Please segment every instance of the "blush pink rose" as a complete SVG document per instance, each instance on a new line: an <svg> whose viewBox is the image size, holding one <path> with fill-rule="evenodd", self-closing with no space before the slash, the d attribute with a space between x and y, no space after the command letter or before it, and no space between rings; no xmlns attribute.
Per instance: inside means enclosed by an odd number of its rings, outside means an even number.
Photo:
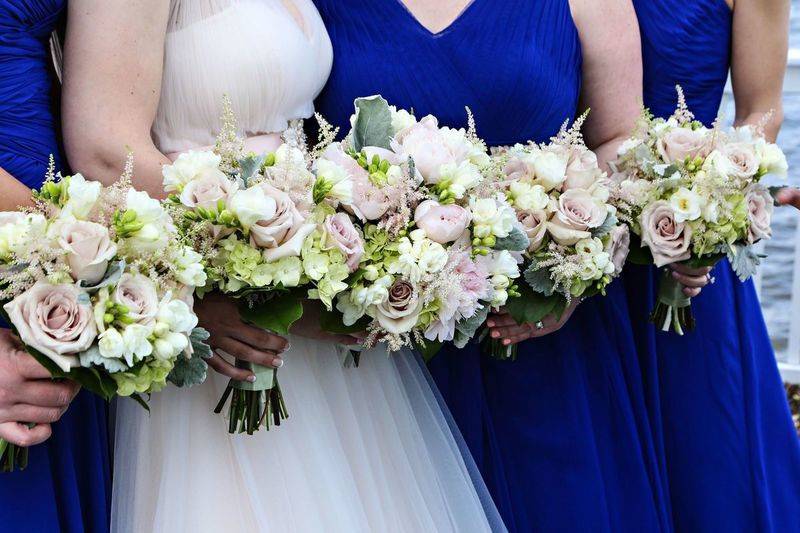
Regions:
<svg viewBox="0 0 800 533"><path fill-rule="evenodd" d="M686 260L691 257L690 249L692 232L691 227L684 222L679 223L675 219L674 212L668 202L660 200L651 204L643 210L640 217L641 235L642 244L648 246L652 254L655 264L659 267L669 264Z"/></svg>
<svg viewBox="0 0 800 533"><path fill-rule="evenodd" d="M656 149L666 163L682 162L688 157L705 157L710 152L709 139L707 134L707 130L702 129L698 130L694 130L681 127L669 129L656 143Z"/></svg>
<svg viewBox="0 0 800 533"><path fill-rule="evenodd" d="M394 334L406 333L412 330L416 323L423 306L423 303L414 287L408 281L398 280L389 288L389 296L387 300L376 306L376 317L380 325L388 332Z"/></svg>
<svg viewBox="0 0 800 533"><path fill-rule="evenodd" d="M432 200L426 200L418 205L415 211L414 217L417 227L423 230L429 239L440 244L444 244L455 241L463 234L470 222L471 218L469 211L455 204L441 205L437 202Z"/></svg>
<svg viewBox="0 0 800 533"><path fill-rule="evenodd" d="M760 185L756 184L748 187L745 192L745 197L748 207L748 217L749 221L748 234L748 242L751 244L759 240L771 237L771 219L773 211L773 200L767 189Z"/></svg>
<svg viewBox="0 0 800 533"><path fill-rule="evenodd" d="M158 311L159 301L155 285L148 277L140 274L124 273L121 277L114 291L111 295L111 300L115 303L125 306L128 310L127 316L135 323L147 326L154 322Z"/></svg>
<svg viewBox="0 0 800 533"><path fill-rule="evenodd" d="M77 355L91 346L97 336L97 332L92 309L87 294L75 285L69 284L52 285L40 280L26 291L3 306L23 342L53 360L62 370L67 371L80 364Z"/></svg>
<svg viewBox="0 0 800 533"><path fill-rule="evenodd" d="M87 221L74 220L61 223L58 228L58 243L61 248L66 251L66 259L70 269L70 274L74 280L83 280L89 285L94 285L102 279L106 271L109 261L115 256L117 249L116 245L111 241L108 230L105 226Z"/></svg>
<svg viewBox="0 0 800 533"><path fill-rule="evenodd" d="M560 195L557 203L555 215L548 223L548 229L551 235L556 242L563 245L572 245L583 239L591 237L590 229L598 227L604 222L608 213L605 205L600 202L589 192L583 189L571 189Z"/></svg>
<svg viewBox="0 0 800 533"><path fill-rule="evenodd" d="M611 261L614 266L614 276L618 276L622 271L630 249L630 233L627 225L622 224L614 227L611 231L609 240L605 250L609 255Z"/></svg>
<svg viewBox="0 0 800 533"><path fill-rule="evenodd" d="M346 264L351 272L355 271L358 267L360 260L364 253L364 242L348 215L344 213L338 213L327 217L323 225L326 237L326 246L333 248L338 248L344 255L346 259Z"/></svg>
<svg viewBox="0 0 800 533"><path fill-rule="evenodd" d="M202 170L198 177L185 185L179 197L182 204L190 208L199 207L207 209L215 208L219 201L226 202L229 196L235 191L236 187L222 172L215 168L211 168Z"/></svg>
<svg viewBox="0 0 800 533"><path fill-rule="evenodd" d="M545 210L539 210L535 211L517 211L517 218L521 225L529 240L528 251L536 251L541 245L546 237L548 224L548 216Z"/></svg>

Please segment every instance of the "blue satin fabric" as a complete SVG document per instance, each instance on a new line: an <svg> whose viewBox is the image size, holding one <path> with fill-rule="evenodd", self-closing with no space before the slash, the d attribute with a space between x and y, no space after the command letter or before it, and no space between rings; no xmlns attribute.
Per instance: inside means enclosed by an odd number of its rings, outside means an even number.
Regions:
<svg viewBox="0 0 800 533"><path fill-rule="evenodd" d="M476 343L461 350L446 348L431 362L430 369L483 475L510 531L537 531L650 532L668 529L669 514L650 430L625 296L620 284L614 284L607 298L594 298L582 304L566 326L557 333L521 344L517 361L496 361L483 354ZM328 28L334 48L333 72L317 103L317 110L346 131L354 97L382 93L392 104L414 109L418 117L432 112L446 125L465 126L465 104L472 109L481 135L492 145L548 140L566 119L574 118L581 81L581 46L567 0L505 1L475 0L450 27L435 35L421 26L398 0L316 0L316 4Z"/></svg>
<svg viewBox="0 0 800 533"><path fill-rule="evenodd" d="M714 268L716 283L705 288L700 296L693 299L692 308L698 328L682 337L659 331L646 319L654 304L659 274L654 267L627 267L622 279L627 291L659 457L665 457L660 478L668 480L675 531L686 532L726 531L735 532L800 531L800 444L794 431L776 362L752 282L740 283L725 260ZM730 63L732 15L724 0L634 0L643 40L645 105L658 116L668 116L674 111L676 100L674 84L682 84L689 106L699 120L709 125L716 118Z"/></svg>
<svg viewBox="0 0 800 533"><path fill-rule="evenodd" d="M54 425L51 439L30 449L30 464L26 470L0 475L0 531L65 532L102 532L108 530L110 498L110 473L106 403L90 393L81 391L61 420ZM56 121L51 110L52 83L48 72L49 50L46 41L66 6L65 0L0 0L0 166L29 187L40 185L46 172L49 154L54 154L58 169L61 161L56 133Z"/></svg>

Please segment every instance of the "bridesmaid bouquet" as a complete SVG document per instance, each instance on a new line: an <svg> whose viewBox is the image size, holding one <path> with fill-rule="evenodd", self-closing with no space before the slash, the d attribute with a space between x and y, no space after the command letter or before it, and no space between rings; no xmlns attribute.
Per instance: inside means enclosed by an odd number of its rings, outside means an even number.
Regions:
<svg viewBox="0 0 800 533"><path fill-rule="evenodd" d="M619 148L614 194L619 216L639 238L641 245L631 250L631 262L661 266L679 262L695 267L712 266L726 256L742 282L754 274L761 260L752 245L762 239L770 237L773 202L769 190L759 181L767 174L785 175L787 170L786 158L780 148L764 139L762 128L746 127L723 129L717 125L708 129L695 119L687 107L681 88L677 87L679 104L674 114L666 120L644 113L633 136ZM666 332L671 328L679 334L694 327L690 299L683 294L681 285L666 272L660 283L657 303L650 319Z"/></svg>
<svg viewBox="0 0 800 533"><path fill-rule="evenodd" d="M344 282L352 270L354 248L358 247L348 215L336 209L352 202L353 185L348 176L322 165L315 176L309 169L309 159L299 144L286 142L274 152L265 154L244 153L242 140L236 137L235 119L226 101L222 130L213 151L191 151L181 154L172 165L166 165L163 170L166 204L177 222L181 234L204 259L209 282L202 292L216 289L242 300L240 312L245 321L279 334L287 334L292 324L303 315L303 298L318 299L330 310L336 295L348 287ZM257 377L254 383L231 380L215 410L219 414L230 398L229 432L256 432L263 423L278 425L287 415L275 369L236 360L237 367L250 369Z"/></svg>
<svg viewBox="0 0 800 533"><path fill-rule="evenodd" d="M132 164L129 159L123 178L109 188L86 180L79 174L63 177L53 175L52 160L49 174L41 189L34 192L35 207L24 212L0 212L0 294L4 316L24 343L25 349L57 378L71 379L107 400L115 396L129 396L147 406L139 395L160 391L168 380L182 387L204 381L209 348L203 342L209 335L199 327L191 303L192 291L206 282L200 255L178 242L174 224L159 202L130 187ZM1 467L4 472L27 466L27 450L0 440Z"/></svg>
<svg viewBox="0 0 800 533"><path fill-rule="evenodd" d="M318 177L328 172L346 176L353 184L353 200L346 208L356 218L353 241L359 243L347 259L352 271L336 301L337 314L331 317L327 328L337 333L366 331L365 349L383 340L391 352L413 344L430 352L445 340L464 345L486 318L489 308L502 306L513 289L512 280L519 276L518 266L506 247L516 237L525 237L505 196L481 188L484 168L490 163L484 142L477 137L471 115L469 130L440 127L436 118L430 115L418 120L408 111L393 108L380 96L356 99L351 131L342 143L333 143L324 148L315 164ZM339 212L342 222L350 228L353 220Z"/></svg>
<svg viewBox="0 0 800 533"><path fill-rule="evenodd" d="M583 298L605 293L605 288L620 273L628 252L629 234L626 226L619 223L609 199L608 181L599 166L596 155L585 146L580 130L586 115L582 115L569 130L565 124L559 134L546 144L531 143L497 151L493 157L493 173L490 182L507 198L524 233L517 241L523 254L523 275L525 282L518 290L519 297L510 299L505 308L518 323L537 323L549 315L561 316L573 298ZM515 346L504 346L490 339L490 351L498 358L514 358Z"/></svg>

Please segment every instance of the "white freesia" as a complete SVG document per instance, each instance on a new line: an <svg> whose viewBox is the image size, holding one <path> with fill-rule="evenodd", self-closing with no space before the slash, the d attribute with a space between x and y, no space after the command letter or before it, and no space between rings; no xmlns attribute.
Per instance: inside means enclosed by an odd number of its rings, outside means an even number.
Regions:
<svg viewBox="0 0 800 533"><path fill-rule="evenodd" d="M389 108L391 115L392 128L395 133L413 125L417 122L415 117L410 113L404 109L397 109L397 106L390 105Z"/></svg>
<svg viewBox="0 0 800 533"><path fill-rule="evenodd" d="M126 208L136 214L136 221L142 223L142 227L128 238L128 251L143 254L166 247L169 242L170 236L174 229L171 224L170 219L160 202L150 197L146 192L129 189L127 193L126 202Z"/></svg>
<svg viewBox="0 0 800 533"><path fill-rule="evenodd" d="M539 211L545 209L549 203L549 198L545 191L543 186L537 184L533 185L529 183L518 181L514 181L509 187L508 195L515 207L524 211Z"/></svg>
<svg viewBox="0 0 800 533"><path fill-rule="evenodd" d="M494 198L479 198L471 197L469 207L472 215L474 236L481 238L491 236L502 238L508 236L517 222L516 213L508 203L503 194L498 193Z"/></svg>
<svg viewBox="0 0 800 533"><path fill-rule="evenodd" d="M202 262L203 256L185 245L174 258L173 263L175 267L175 274L176 278L179 282L192 287L201 287L205 285L207 278Z"/></svg>
<svg viewBox="0 0 800 533"><path fill-rule="evenodd" d="M98 346L101 355L106 358L117 359L122 358L126 350L124 341L122 336L116 328L109 328L99 335Z"/></svg>
<svg viewBox="0 0 800 533"><path fill-rule="evenodd" d="M157 322L166 324L170 331L176 332L189 333L198 325L198 317L193 313L191 309L183 300L173 299L161 305L157 313L156 318Z"/></svg>
<svg viewBox="0 0 800 533"><path fill-rule="evenodd" d="M195 179L205 171L218 169L221 161L221 157L211 151L200 151L190 150L180 154L176 160L170 165L166 165L162 166L163 185L166 192L181 192L184 186L191 181Z"/></svg>
<svg viewBox="0 0 800 533"><path fill-rule="evenodd" d="M455 163L448 163L441 165L439 175L440 179L439 183L447 183L446 189L457 199L463 198L467 191L475 187L480 183L482 176L477 166L469 161L463 161L457 164Z"/></svg>
<svg viewBox="0 0 800 533"><path fill-rule="evenodd" d="M125 351L123 356L128 366L132 366L138 361L150 355L153 351L153 347L148 338L152 332L152 328L141 324L131 324L126 327L122 335Z"/></svg>
<svg viewBox="0 0 800 533"><path fill-rule="evenodd" d="M316 164L317 178L315 185L315 190L320 189L325 191L324 197L334 199L344 204L348 204L352 203L353 197L353 184L349 174L346 169L335 163L324 158L318 160Z"/></svg>
<svg viewBox="0 0 800 533"><path fill-rule="evenodd" d="M67 178L68 183L67 188L67 201L62 209L62 214L69 215L77 219L86 219L94 207L99 197L102 186L100 182L94 181L88 181L80 174L76 174Z"/></svg>
<svg viewBox="0 0 800 533"><path fill-rule="evenodd" d="M448 258L447 250L441 245L427 238L423 230L413 230L409 237L403 237L400 241L398 247L399 258L390 265L389 272L393 274L400 274L413 283L418 283L424 275L439 272L446 265Z"/></svg>
<svg viewBox="0 0 800 533"><path fill-rule="evenodd" d="M40 214L27 214L20 212L1 212L0 217L0 260L6 260L10 258L11 254L15 254L19 257L23 257L28 254L28 249L44 238L47 226L47 220Z"/></svg>
<svg viewBox="0 0 800 533"><path fill-rule="evenodd" d="M675 220L679 223L687 221L692 221L697 219L701 216L704 205L701 196L695 192L684 187L682 187L670 196L670 204L675 214Z"/></svg>

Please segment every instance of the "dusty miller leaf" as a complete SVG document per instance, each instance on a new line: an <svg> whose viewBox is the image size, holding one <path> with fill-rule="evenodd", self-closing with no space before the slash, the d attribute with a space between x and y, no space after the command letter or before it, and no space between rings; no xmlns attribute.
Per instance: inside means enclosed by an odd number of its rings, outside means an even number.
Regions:
<svg viewBox="0 0 800 533"><path fill-rule="evenodd" d="M359 98L355 99L356 117L353 132L353 148L359 153L364 147L371 146L389 149L393 132L391 114L388 103L383 97L378 95L365 98Z"/></svg>
<svg viewBox="0 0 800 533"><path fill-rule="evenodd" d="M239 160L240 177L244 182L246 187L248 185L249 181L258 171L265 160L265 155L255 155L251 154Z"/></svg>
<svg viewBox="0 0 800 533"><path fill-rule="evenodd" d="M741 244L735 243L728 250L727 256L732 267L737 276L741 281L745 281L755 274L763 256L756 253L751 246L746 246Z"/></svg>
<svg viewBox="0 0 800 533"><path fill-rule="evenodd" d="M618 223L618 219L614 213L608 213L603 223L599 226L591 230L592 237L598 238L602 238L608 234Z"/></svg>
<svg viewBox="0 0 800 533"><path fill-rule="evenodd" d="M207 376L207 364L204 359L210 358L212 354L211 349L205 341L209 338L210 334L205 329L197 327L193 330L189 337L193 350L191 357L179 356L167 378L172 383L179 387L191 386L199 384L204 382Z"/></svg>
<svg viewBox="0 0 800 533"><path fill-rule="evenodd" d="M530 240L524 232L515 226L507 237L498 238L494 247L495 250L500 250L515 251L519 252L527 250L527 249L530 244Z"/></svg>
<svg viewBox="0 0 800 533"><path fill-rule="evenodd" d="M488 316L489 308L486 306L476 311L474 315L456 324L456 330L453 341L456 347L463 348L475 334L480 327L485 321Z"/></svg>
<svg viewBox="0 0 800 533"><path fill-rule="evenodd" d="M109 264L103 277L99 282L94 285L86 285L82 279L79 283L79 286L89 292L93 292L107 286L116 284L118 282L122 275L126 266L126 262L123 259Z"/></svg>
<svg viewBox="0 0 800 533"><path fill-rule="evenodd" d="M538 268L538 263L534 260L524 272L524 277L529 287L535 292L549 297L553 294L555 286L554 282L550 277L550 271L546 268Z"/></svg>

